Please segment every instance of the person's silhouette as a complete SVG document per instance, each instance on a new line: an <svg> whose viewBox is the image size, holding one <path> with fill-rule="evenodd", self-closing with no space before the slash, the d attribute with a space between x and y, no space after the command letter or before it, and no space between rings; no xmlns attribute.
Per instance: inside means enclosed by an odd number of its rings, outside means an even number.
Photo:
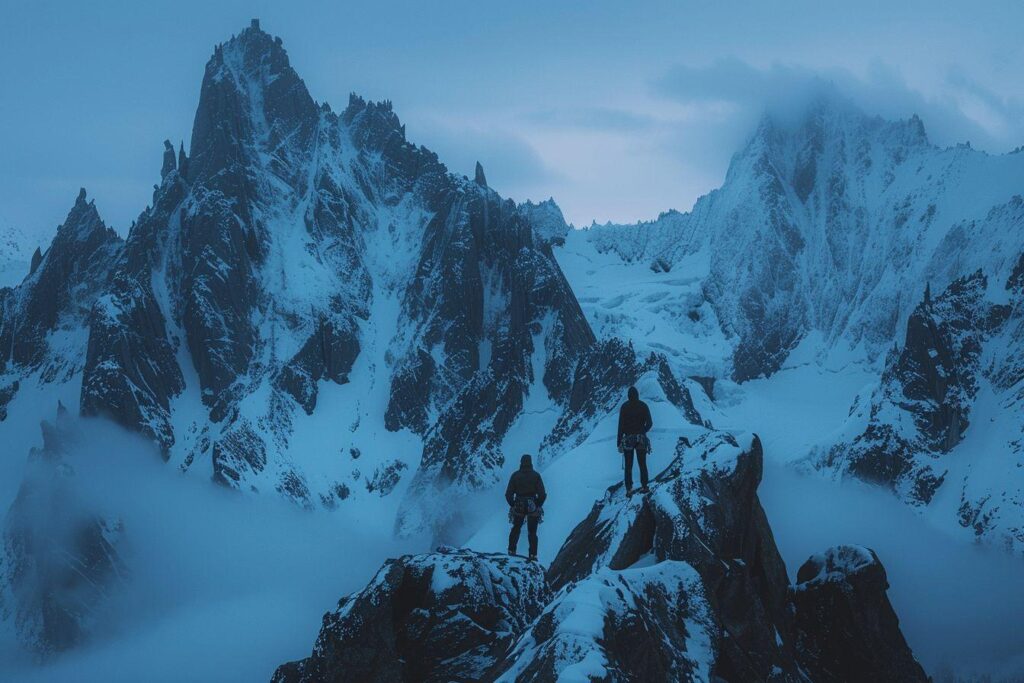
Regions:
<svg viewBox="0 0 1024 683"><path fill-rule="evenodd" d="M520 468L511 475L505 494L506 500L510 506L509 519L512 526L509 537L508 549L509 555L515 555L523 524L528 526L529 556L531 560L537 560L538 542L537 529L543 514L542 507L547 497L543 481L539 473L533 469L531 455L522 455Z"/></svg>
<svg viewBox="0 0 1024 683"><path fill-rule="evenodd" d="M624 481L627 494L632 494L633 478L632 473L634 453L638 464L640 473L641 491L646 492L648 488L648 472L646 458L652 447L646 433L652 428L652 418L647 404L640 399L637 389L631 386L627 393L627 401L621 405L619 416L617 442L618 449L624 455Z"/></svg>

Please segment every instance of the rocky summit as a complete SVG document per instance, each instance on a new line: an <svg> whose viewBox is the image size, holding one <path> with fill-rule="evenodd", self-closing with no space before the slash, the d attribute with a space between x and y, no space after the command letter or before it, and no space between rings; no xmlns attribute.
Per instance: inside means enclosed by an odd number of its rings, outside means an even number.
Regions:
<svg viewBox="0 0 1024 683"><path fill-rule="evenodd" d="M443 549L433 554L403 558L387 563L365 589L341 600L337 610L326 615L311 657L279 667L273 681L541 681L564 680L623 681L928 681L906 643L886 594L885 571L873 551L851 545L833 548L808 560L791 586L757 495L763 456L757 436L737 438L725 433L710 433L696 443L681 442L672 464L655 479L649 493L628 498L620 486L613 487L569 536L544 577L536 563L464 550Z"/></svg>

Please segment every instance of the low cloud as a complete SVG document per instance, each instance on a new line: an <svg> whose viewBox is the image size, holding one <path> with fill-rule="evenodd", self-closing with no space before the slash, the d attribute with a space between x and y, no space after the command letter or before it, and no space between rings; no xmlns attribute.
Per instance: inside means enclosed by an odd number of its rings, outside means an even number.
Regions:
<svg viewBox="0 0 1024 683"><path fill-rule="evenodd" d="M843 68L816 68L778 63L763 68L735 58L726 58L704 66L678 65L653 82L654 92L673 101L694 105L719 105L727 120L749 129L764 111L799 109L811 98L824 91L848 98L867 113L890 118L906 118L914 114L921 116L932 141L941 146L969 140L974 146L998 153L1013 149L1024 141L1024 103L1015 98L1001 95L987 88L960 69L948 68L941 93L926 95L908 83L898 69L880 59L870 62L862 76Z"/></svg>
<svg viewBox="0 0 1024 683"><path fill-rule="evenodd" d="M28 681L193 680L245 681L268 680L277 665L309 654L325 611L333 609L341 596L361 588L387 557L426 549L418 543L400 543L392 539L391 520L368 515L302 511L273 496L254 497L233 492L164 464L150 443L104 421L74 419L76 437L62 460L74 474L73 509L61 512L118 519L124 524L123 556L128 574L96 612L92 641L41 666L15 642L12 620L0 621L0 680Z"/></svg>

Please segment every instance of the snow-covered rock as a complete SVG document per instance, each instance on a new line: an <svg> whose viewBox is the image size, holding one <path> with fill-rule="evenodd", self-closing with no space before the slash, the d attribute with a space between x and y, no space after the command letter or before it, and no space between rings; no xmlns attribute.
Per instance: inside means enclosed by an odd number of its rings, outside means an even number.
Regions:
<svg viewBox="0 0 1024 683"><path fill-rule="evenodd" d="M649 566L632 568L619 571L603 568L586 578L563 589L519 641L498 669L498 680L511 682L567 680L638 681L710 681L715 658L712 642L716 632L714 619L704 595L700 575L685 562L665 561Z"/></svg>
<svg viewBox="0 0 1024 683"><path fill-rule="evenodd" d="M552 198L535 204L529 200L519 205L519 209L524 213L531 224L538 238L553 245L560 245L564 243L570 228L566 223L561 210Z"/></svg>
<svg viewBox="0 0 1024 683"><path fill-rule="evenodd" d="M853 407L844 439L810 457L811 464L840 476L851 475L891 488L902 500L921 508L948 528L958 524L973 534L1019 552L1024 548L1024 480L1019 463L1024 422L1021 407L1024 396L1024 324L1021 312L1024 290L1016 274L1022 259L989 276L980 271L955 281L935 297L929 290L908 321L904 345L890 352L879 383L869 397L861 397Z"/></svg>
<svg viewBox="0 0 1024 683"><path fill-rule="evenodd" d="M496 662L543 609L551 597L540 566L521 558L443 548L434 553L404 557L388 562L364 590L342 599L336 611L326 614L311 657L281 666L272 679L278 683L334 681L478 681L487 679Z"/></svg>
<svg viewBox="0 0 1024 683"><path fill-rule="evenodd" d="M830 548L823 554L812 556L798 571L797 582L792 591L797 635L797 652L803 669L814 683L858 681L924 682L930 680L914 657L899 628L899 621L886 595L888 587L885 570L875 553L867 548L846 545Z"/></svg>
<svg viewBox="0 0 1024 683"><path fill-rule="evenodd" d="M989 155L964 145L940 150L928 142L921 119L892 122L868 116L834 94L822 95L804 115L790 122L767 114L746 146L734 156L722 187L699 199L690 213L667 212L652 222L629 226L594 226L583 233L598 251L650 270L700 276L700 291L713 308L722 331L734 346L729 367L720 370L740 381L774 373L799 341L811 331L821 332L827 346L853 347L863 343L869 350L884 351L908 317L929 279L937 291L993 259L1013 259L1024 243L1024 237L997 208L1013 200L1024 185L1024 154ZM588 297L587 278L572 282L582 300ZM981 232L999 239L971 239Z"/></svg>
<svg viewBox="0 0 1024 683"><path fill-rule="evenodd" d="M93 202L87 202L84 188L46 251L33 257L31 271L17 287L0 289L0 422L5 418L8 404L15 399L20 387L26 384L57 384L67 383L80 376L84 363L85 341L84 329L90 307L107 286L110 271L122 248L122 241L100 218Z"/></svg>
<svg viewBox="0 0 1024 683"><path fill-rule="evenodd" d="M554 680L795 681L842 680L841 672L871 672L874 681L923 680L885 595L884 571L872 551L845 546L811 559L800 571L798 585L791 586L756 494L763 459L758 439L708 431L691 446L683 439L673 462L653 480L650 493L627 498L617 484L573 531L544 577L536 564L500 555L452 549L389 561L367 588L345 599L326 617L311 658L279 667L274 681L382 680L407 681L550 681ZM871 643L886 641L886 645L870 653ZM831 656L849 640L843 656Z"/></svg>
<svg viewBox="0 0 1024 683"><path fill-rule="evenodd" d="M555 590L584 579L602 567L621 571L649 557L652 562L679 561L693 567L701 578L713 618L711 641L716 655L712 672L729 680L800 680L793 653L792 622L787 605L788 578L757 494L764 459L758 437L737 437L723 432L709 432L692 444L680 440L675 460L651 481L650 494L627 497L621 484L614 486L570 535L549 569L549 579Z"/></svg>
<svg viewBox="0 0 1024 683"><path fill-rule="evenodd" d="M392 495L405 501L398 525L402 533L443 529L447 520L431 518L430 498L441 488L452 497L493 485L503 464L502 438L522 416L526 395L542 396L557 411L567 410L576 365L592 348L595 338L550 250L565 224L553 202L517 206L488 188L481 169L475 182L450 174L434 153L410 143L389 102L373 103L353 95L342 114L313 101L280 43L255 24L216 49L206 68L189 154L165 144L161 176L152 204L132 227L108 290L92 310L88 354L82 379L81 410L86 415L104 415L157 441L171 463L242 491L275 491L303 505L349 506L366 496ZM367 455L357 472L335 453L353 448ZM390 472L386 487L370 477L384 468Z"/></svg>

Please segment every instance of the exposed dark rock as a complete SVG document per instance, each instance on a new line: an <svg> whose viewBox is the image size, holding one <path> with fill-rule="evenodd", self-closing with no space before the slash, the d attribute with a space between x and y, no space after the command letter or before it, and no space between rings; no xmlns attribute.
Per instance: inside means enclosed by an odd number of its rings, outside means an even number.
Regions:
<svg viewBox="0 0 1024 683"><path fill-rule="evenodd" d="M398 362L386 419L389 430L405 427L424 433L425 443L422 462L405 501L398 525L401 532L417 531L424 525L433 526L444 539L459 520L445 519L445 509L431 508L438 487L455 496L494 484L503 461L501 441L520 414L529 386L544 386L556 402L565 404L575 362L594 344L594 336L547 243L540 242L517 206L484 189L460 187L445 194L443 203L427 227L426 241L403 305L403 325L416 331L416 341ZM543 376L535 376L533 356L543 357ZM433 412L440 416L431 428L426 417ZM445 357L441 367L431 349Z"/></svg>
<svg viewBox="0 0 1024 683"><path fill-rule="evenodd" d="M871 402L871 413L864 431L850 443L835 446L822 461L825 466L839 467L860 478L890 487L915 504L927 504L944 480L945 469L936 469L935 458L958 445L970 423L970 410L978 390L981 351L985 340L1006 321L1010 308L988 303L984 297L988 279L980 271L954 282L936 298L927 288L922 302L908 319L905 347L888 357L879 388ZM905 414L913 427L912 431L890 424L896 414Z"/></svg>
<svg viewBox="0 0 1024 683"><path fill-rule="evenodd" d="M96 302L89 319L89 339L81 391L81 409L83 416L103 415L127 428L150 437L167 453L176 439L170 423L170 401L184 389L184 378L177 362L176 347L169 333L168 311L162 310L154 284L153 272L166 269L166 263L157 262L166 227L186 191L185 183L176 174L158 190L153 207L144 211L134 226L125 245L123 256L114 271L108 293Z"/></svg>
<svg viewBox="0 0 1024 683"><path fill-rule="evenodd" d="M441 548L437 553L405 557L387 562L365 589L341 600L336 611L326 614L311 657L281 666L272 678L276 683L392 681L467 682L481 680L522 631L538 616L550 597L540 566L520 558Z"/></svg>
<svg viewBox="0 0 1024 683"><path fill-rule="evenodd" d="M161 180L165 179L169 174L177 169L174 147L169 140L165 140L164 145L163 164L161 170Z"/></svg>
<svg viewBox="0 0 1024 683"><path fill-rule="evenodd" d="M792 592L797 634L797 652L805 671L815 683L870 681L898 683L930 680L914 657L901 632L898 619L886 595L888 585L885 570L873 551L859 546L839 546L810 558L800 569Z"/></svg>
<svg viewBox="0 0 1024 683"><path fill-rule="evenodd" d="M699 384L703 388L705 393L709 399L714 400L714 389L716 378L711 376L691 376L690 378Z"/></svg>
<svg viewBox="0 0 1024 683"><path fill-rule="evenodd" d="M389 495L392 492L399 481L403 470L408 469L406 463L399 461L393 461L384 465L380 466L376 469L372 478L367 484L367 490L372 493L376 493L382 497Z"/></svg>
<svg viewBox="0 0 1024 683"><path fill-rule="evenodd" d="M42 261L42 253L39 247L36 248L32 255L30 265L30 275L34 274L38 267Z"/></svg>
<svg viewBox="0 0 1024 683"><path fill-rule="evenodd" d="M10 365L34 368L46 361L52 366L48 374L54 378L59 373L61 379L79 370L81 362L80 358L55 358L50 352L47 336L58 328L78 329L93 302L106 285L110 268L117 258L122 246L122 240L101 221L93 202L87 202L85 191L81 190L75 204L32 274L0 301L0 373Z"/></svg>
<svg viewBox="0 0 1024 683"><path fill-rule="evenodd" d="M487 187L487 183L483 168L478 160L475 167L475 180L476 184L482 187Z"/></svg>
<svg viewBox="0 0 1024 683"><path fill-rule="evenodd" d="M651 261L650 268L654 273L667 273L671 271L672 265L670 261L662 257L657 257Z"/></svg>
<svg viewBox="0 0 1024 683"><path fill-rule="evenodd" d="M339 384L348 383L348 375L360 350L357 329L353 326L343 329L336 329L332 323L321 318L316 330L299 351L282 369L277 381L279 387L288 393L303 407L307 414L312 414L315 409L319 382L325 378Z"/></svg>
<svg viewBox="0 0 1024 683"><path fill-rule="evenodd" d="M16 380L0 387L0 421L7 419L7 406L14 397L20 387L20 382Z"/></svg>
<svg viewBox="0 0 1024 683"><path fill-rule="evenodd" d="M688 563L700 575L713 618L711 637L716 656L712 674L728 680L800 680L794 652L792 617L788 607L786 571L756 492L761 477L763 456L759 439L747 437L742 445L730 434L709 431L688 449L683 442L672 464L652 480L652 494L627 498L621 484L614 486L572 533L547 571L549 580L555 589L584 578L601 568L626 569L648 554L655 561L675 560Z"/></svg>

